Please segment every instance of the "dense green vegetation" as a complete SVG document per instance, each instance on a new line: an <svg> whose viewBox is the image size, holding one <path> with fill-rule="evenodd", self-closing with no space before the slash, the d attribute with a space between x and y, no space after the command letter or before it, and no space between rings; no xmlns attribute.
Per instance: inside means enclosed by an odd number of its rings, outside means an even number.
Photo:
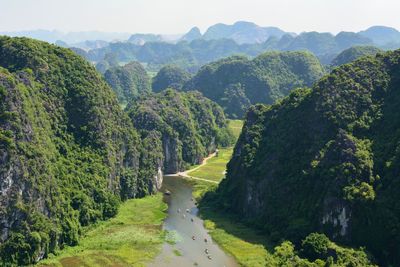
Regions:
<svg viewBox="0 0 400 267"><path fill-rule="evenodd" d="M363 250L357 250L341 247L331 241L323 234L312 233L296 246L292 243L288 241L280 242L274 248L270 239L263 231L249 227L242 222L235 216L225 212L221 212L219 208L213 205L208 205L208 201L201 201L201 198L207 193L214 192L216 188L215 184L202 180L192 179L188 181L193 185L193 194L197 200L201 203L200 207L201 215L205 221L205 226L215 242L236 259L241 266L255 267L260 266L336 266L372 266ZM221 165L226 166L232 154L232 149L224 151L224 157L209 159L205 165L188 174L191 176L200 177L206 180L219 181L222 179ZM230 121L229 125L230 129L237 133L234 137L238 137L241 132L234 129L241 129L242 121ZM213 174L219 174L218 179L213 179Z"/></svg>
<svg viewBox="0 0 400 267"><path fill-rule="evenodd" d="M160 69L160 70L157 74L153 79L152 84L152 88L153 92L160 92L168 88L171 88L177 90L181 90L184 84L189 80L190 80L191 76L189 73L175 66L167 65Z"/></svg>
<svg viewBox="0 0 400 267"><path fill-rule="evenodd" d="M397 266L400 262L399 232L400 226L398 174L400 170L399 138L400 117L397 109L400 99L400 50L363 58L334 69L331 74L323 78L311 89L297 89L283 100L271 106L257 105L249 110L243 130L228 166L227 176L220 185L216 194L208 194L205 200L206 205L215 206L238 214L250 224L261 229L275 242L281 239L289 239L297 245L311 232L321 232L340 244L366 247L380 264ZM305 252L304 256L311 260L316 256ZM360 261L351 266L363 266ZM338 249L334 255L340 255Z"/></svg>
<svg viewBox="0 0 400 267"><path fill-rule="evenodd" d="M308 86L317 80L324 74L324 70L317 58L308 52L267 52L251 60L241 56L237 56L231 57L214 62L204 66L200 70L185 86L184 90L197 90L203 93L207 97L221 105L229 116L235 118L242 118L250 104L261 103L267 103L271 104L280 98L286 95L293 89L297 87Z"/></svg>
<svg viewBox="0 0 400 267"><path fill-rule="evenodd" d="M122 103L126 103L133 98L142 94L147 93L151 91L150 84L150 79L146 71L143 67L139 62L131 62L123 66L119 66L113 67L107 70L104 75L106 81L116 93L121 104Z"/></svg>
<svg viewBox="0 0 400 267"><path fill-rule="evenodd" d="M333 59L331 65L333 66L337 66L349 63L361 57L369 55L373 56L382 51L378 48L373 46L355 46L350 48L343 51Z"/></svg>
<svg viewBox="0 0 400 267"><path fill-rule="evenodd" d="M72 246L78 244L80 235L86 226L111 217L116 214L120 201L133 197L139 197L153 192L157 189L158 157L148 152L151 140L147 139L141 141L128 118L120 108L114 93L90 64L70 50L45 43L24 38L0 37L0 166L0 233L0 265L25 265L34 262L67 245Z"/></svg>
<svg viewBox="0 0 400 267"><path fill-rule="evenodd" d="M166 216L167 205L162 201L162 194L154 195L139 199L129 200L123 203L119 208L117 216L105 222L102 222L88 229L84 233L78 245L73 247L68 247L61 251L55 256L40 262L37 266L97 266L101 267L106 266L145 266L145 263L153 259L160 252L162 243L164 242L165 233L161 229L161 225L163 220Z"/></svg>
<svg viewBox="0 0 400 267"><path fill-rule="evenodd" d="M163 151L164 159L164 169L166 173L174 173L186 169L188 166L201 163L202 159L215 150L219 146L225 147L233 143L233 137L227 127L227 123L222 109L216 104L203 96L197 92L193 92L185 93L169 89L157 94L143 96L134 101L127 107L127 111L135 127L140 130L142 137L145 138L150 135L158 136L159 144L153 144L153 147L159 147L159 151Z"/></svg>

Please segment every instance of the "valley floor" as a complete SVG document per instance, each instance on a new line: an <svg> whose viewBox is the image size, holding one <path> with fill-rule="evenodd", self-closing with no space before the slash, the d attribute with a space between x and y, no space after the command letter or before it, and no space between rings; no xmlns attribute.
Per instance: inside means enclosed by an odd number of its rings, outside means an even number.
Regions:
<svg viewBox="0 0 400 267"><path fill-rule="evenodd" d="M37 266L144 266L158 255L166 238L161 226L166 216L167 205L163 202L161 193L154 196L150 196L140 199L129 200L122 204L116 217L105 222L100 223L90 228L82 237L78 246L65 248L58 254L40 262ZM215 242L219 244L221 248L234 257L240 265L255 267L268 265L268 259L272 257L267 248L266 239L256 231L245 226L227 215L222 214L211 209L203 208L201 214L207 229ZM219 150L218 155L207 159L204 164L186 172L181 177L193 185L193 195L198 200L207 192L215 189L224 176L226 165L231 157L233 151L232 147ZM230 127L238 137L242 125L242 121L230 121Z"/></svg>
<svg viewBox="0 0 400 267"><path fill-rule="evenodd" d="M268 262L273 262L272 255L268 250L271 246L267 243L267 239L260 233L253 229L247 227L230 216L226 214L221 213L210 208L204 207L200 209L201 216L204 220L206 229L208 230L214 241L218 243L225 251L233 256L241 266L257 267L268 266ZM193 195L198 201L206 192L214 190L217 186L215 182L219 183L223 179L226 166L232 155L233 148L226 148L219 151L218 155L209 159L206 164L195 169L187 172L187 175L196 178L201 178L203 180L186 178L193 186ZM234 131L236 136L239 136L242 125L242 121L230 121L230 128Z"/></svg>
<svg viewBox="0 0 400 267"><path fill-rule="evenodd" d="M148 196L144 198L128 200L122 204L116 217L96 225L87 230L80 240L79 245L62 250L59 255L51 257L43 261L39 262L38 266L144 266L147 262L156 257L160 251L165 238L161 226L167 214L165 213L167 206L162 199L162 193L152 196Z"/></svg>

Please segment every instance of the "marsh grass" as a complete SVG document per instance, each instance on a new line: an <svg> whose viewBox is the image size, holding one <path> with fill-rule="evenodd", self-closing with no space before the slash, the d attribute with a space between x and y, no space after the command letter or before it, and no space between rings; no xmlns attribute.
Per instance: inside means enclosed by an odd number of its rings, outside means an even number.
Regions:
<svg viewBox="0 0 400 267"><path fill-rule="evenodd" d="M122 204L116 217L91 227L81 238L79 245L72 247L68 247L61 251L59 255L53 256L39 263L38 266L144 266L144 264L157 256L160 251L166 235L162 230L161 226L166 214L167 205L162 200L162 194L158 194L139 199L128 200Z"/></svg>

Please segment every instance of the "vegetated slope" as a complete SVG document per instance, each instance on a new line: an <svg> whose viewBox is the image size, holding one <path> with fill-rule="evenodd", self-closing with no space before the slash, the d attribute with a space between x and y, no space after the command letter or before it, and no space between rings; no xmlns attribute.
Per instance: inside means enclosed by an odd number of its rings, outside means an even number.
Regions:
<svg viewBox="0 0 400 267"><path fill-rule="evenodd" d="M119 66L111 68L106 71L104 75L106 81L116 93L120 102L124 103L128 102L132 98L144 93L147 93L151 91L150 84L150 79L146 71L143 67L139 62L131 62L123 66Z"/></svg>
<svg viewBox="0 0 400 267"><path fill-rule="evenodd" d="M373 56L382 51L382 50L376 47L372 46L355 46L350 48L343 51L333 59L331 65L333 66L337 66L349 63L363 56L365 56L369 55Z"/></svg>
<svg viewBox="0 0 400 267"><path fill-rule="evenodd" d="M187 166L201 163L202 159L215 150L217 146L226 146L232 143L233 137L227 127L227 123L222 110L218 105L196 92L183 93L168 89L158 94L147 95L131 103L127 108L128 113L133 122L144 138L150 135L155 135L160 142L153 145L163 151L164 159L164 169L166 173L174 173L184 170Z"/></svg>
<svg viewBox="0 0 400 267"><path fill-rule="evenodd" d="M398 108L400 97L400 50L383 54L379 54L375 57L366 57L334 69L332 73L319 81L312 89L304 89L293 91L287 98L272 106L257 105L248 112L243 131L235 148L233 157L228 166L227 178L221 183L219 190L220 197L217 203L222 203L224 207L239 214L261 227L275 239L286 238L296 241L314 231L324 232L331 238L345 244L360 246L365 246L384 265L392 264L396 266L400 264L399 251L400 226L399 189L400 158L399 139L400 119Z"/></svg>
<svg viewBox="0 0 400 267"><path fill-rule="evenodd" d="M203 66L199 72L185 85L185 90L197 90L203 93L207 97L221 105L225 110L228 116L235 118L242 118L246 110L251 104L260 103L266 103L271 104L280 98L286 95L293 89L297 87L310 86L324 74L324 70L316 57L308 52L267 52L252 60L242 57L237 56L228 58Z"/></svg>
<svg viewBox="0 0 400 267"><path fill-rule="evenodd" d="M24 38L0 37L0 169L0 264L28 265L65 246L77 244L82 227L113 216L116 212L121 199L143 196L156 190L160 182L161 155L151 153L153 140L145 139L142 143L129 119L120 109L115 95L91 65L70 50L45 43Z"/></svg>
<svg viewBox="0 0 400 267"><path fill-rule="evenodd" d="M160 69L160 70L157 74L153 79L152 84L152 88L153 92L160 92L168 88L176 89L177 90L181 90L183 86L191 77L190 73L187 72L180 68L176 66L171 65L167 65Z"/></svg>

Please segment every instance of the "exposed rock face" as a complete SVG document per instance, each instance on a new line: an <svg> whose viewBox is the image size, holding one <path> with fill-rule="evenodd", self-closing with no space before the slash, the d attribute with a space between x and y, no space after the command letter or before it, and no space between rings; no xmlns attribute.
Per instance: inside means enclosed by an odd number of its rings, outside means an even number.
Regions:
<svg viewBox="0 0 400 267"><path fill-rule="evenodd" d="M181 149L182 151L181 144L180 145L179 142L178 138L169 136L167 135L163 135L163 142L164 164L164 169L165 173L170 174L176 173L180 171L181 169L182 164Z"/></svg>
<svg viewBox="0 0 400 267"><path fill-rule="evenodd" d="M349 228L350 224L349 223L351 219L351 209L347 203L336 199L326 200L324 203L324 208L325 212L324 212L322 217L321 222L323 226L327 226L332 229L338 229L332 233L334 239L339 237L337 236L344 237L349 236L350 232Z"/></svg>
<svg viewBox="0 0 400 267"><path fill-rule="evenodd" d="M159 146L162 150L163 158L163 171L169 174L183 171L187 166L201 163L204 157L215 151L217 146L225 146L232 142L232 135L228 130L225 118L222 109L210 100L205 98L200 93L184 93L169 89L157 94L144 96L136 101L132 102L127 108L129 114L135 127L140 130L142 136L146 136L150 133L155 132L159 135L161 141Z"/></svg>
<svg viewBox="0 0 400 267"><path fill-rule="evenodd" d="M399 232L389 230L393 228L398 229L400 217L399 206L400 185L397 178L400 170L399 137L400 119L397 108L400 102L400 50L371 57L366 57L336 69L329 75L323 78L312 89L301 89L293 91L289 96L280 102L271 106L258 105L251 107L248 112L242 133L235 147L233 156L228 165L227 177L220 185L216 197L215 202L261 227L275 239L286 238L297 242L311 232L323 232L337 241L352 245L367 247L384 265L390 263L396 265L400 263L398 243L391 241L400 238Z"/></svg>

